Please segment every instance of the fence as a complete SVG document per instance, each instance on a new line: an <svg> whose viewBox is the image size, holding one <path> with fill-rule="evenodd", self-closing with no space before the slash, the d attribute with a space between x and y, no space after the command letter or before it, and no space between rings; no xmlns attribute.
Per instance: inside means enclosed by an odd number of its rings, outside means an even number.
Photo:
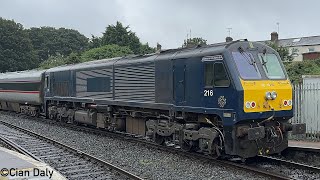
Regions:
<svg viewBox="0 0 320 180"><path fill-rule="evenodd" d="M320 104L320 83L316 82L312 82L310 83L306 83L298 84L294 85L293 102L294 116L291 120L292 122L297 123L306 123L307 128L306 135L307 138L313 138L320 139Z"/></svg>

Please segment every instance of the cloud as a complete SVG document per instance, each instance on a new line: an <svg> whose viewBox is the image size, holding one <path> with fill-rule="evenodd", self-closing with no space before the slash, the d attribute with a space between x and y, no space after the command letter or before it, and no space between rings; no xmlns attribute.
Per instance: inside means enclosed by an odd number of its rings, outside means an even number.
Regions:
<svg viewBox="0 0 320 180"><path fill-rule="evenodd" d="M108 24L114 24L117 20L122 22L126 25L130 25L131 28L140 38L142 42L147 42L154 47L158 41L165 48L173 48L180 47L190 30L193 37L202 37L208 40L208 43L223 42L228 34L226 28L232 27L231 36L235 39L263 40L270 38L270 33L277 30L276 22L280 22L280 38L297 37L302 36L319 35L319 26L316 22L316 18L320 16L317 8L320 2L313 0L303 2L286 0L279 1L275 0L263 1L250 0L242 1L237 0L223 1L204 0L198 1L186 0L180 1L164 0L160 1L152 0L69 0L3 0L0 7L1 17L14 20L21 23L26 27L41 26L48 26L72 28L77 30L89 37L91 34L100 35Z"/></svg>

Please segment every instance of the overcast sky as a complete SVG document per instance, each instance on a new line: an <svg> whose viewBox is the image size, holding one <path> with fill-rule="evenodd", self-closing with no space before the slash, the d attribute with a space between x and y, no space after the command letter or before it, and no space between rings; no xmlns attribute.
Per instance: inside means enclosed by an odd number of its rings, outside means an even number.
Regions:
<svg viewBox="0 0 320 180"><path fill-rule="evenodd" d="M79 31L90 38L91 34L100 36L108 24L114 24L117 20L129 26L140 38L143 43L148 42L152 46L156 46L157 41L165 48L175 48L181 46L191 28L191 33L192 37L202 37L210 43L222 42L228 34L227 28L232 28L231 32L231 36L235 39L263 40L270 39L270 33L277 30L277 22L280 22L280 38L285 38L318 35L320 35L320 25L317 20L320 16L320 1L314 0L303 1L283 0L226 0L222 1L208 0L108 0L0 0L0 16L7 19L13 19L17 22L23 24L25 28L44 26L63 27L75 29Z"/></svg>

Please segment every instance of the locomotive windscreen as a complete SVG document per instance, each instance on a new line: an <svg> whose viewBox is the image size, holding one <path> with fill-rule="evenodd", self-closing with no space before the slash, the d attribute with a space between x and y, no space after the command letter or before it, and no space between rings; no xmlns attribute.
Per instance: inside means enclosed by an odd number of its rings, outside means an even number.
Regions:
<svg viewBox="0 0 320 180"><path fill-rule="evenodd" d="M266 74L269 79L284 79L286 78L283 70L280 64L279 60L275 54L267 54L259 53L258 56L262 65L263 65L263 68Z"/></svg>
<svg viewBox="0 0 320 180"><path fill-rule="evenodd" d="M233 57L241 78L246 79L261 79L261 75L257 67L257 64L253 61L255 61L252 54L247 52L242 52L244 53L238 52L232 52Z"/></svg>
<svg viewBox="0 0 320 180"><path fill-rule="evenodd" d="M278 58L275 54L267 53L261 53L241 52L232 52L233 58L238 70L240 75L242 79L253 80L257 80L262 79L263 76L267 78L270 79L286 79L286 77L283 69Z"/></svg>

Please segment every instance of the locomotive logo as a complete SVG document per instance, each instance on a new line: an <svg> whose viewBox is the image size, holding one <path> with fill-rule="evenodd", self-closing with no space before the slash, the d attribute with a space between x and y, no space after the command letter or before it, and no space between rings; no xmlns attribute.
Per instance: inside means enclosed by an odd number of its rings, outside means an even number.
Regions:
<svg viewBox="0 0 320 180"><path fill-rule="evenodd" d="M223 108L226 104L226 98L224 96L220 96L218 99L218 103L221 108Z"/></svg>

